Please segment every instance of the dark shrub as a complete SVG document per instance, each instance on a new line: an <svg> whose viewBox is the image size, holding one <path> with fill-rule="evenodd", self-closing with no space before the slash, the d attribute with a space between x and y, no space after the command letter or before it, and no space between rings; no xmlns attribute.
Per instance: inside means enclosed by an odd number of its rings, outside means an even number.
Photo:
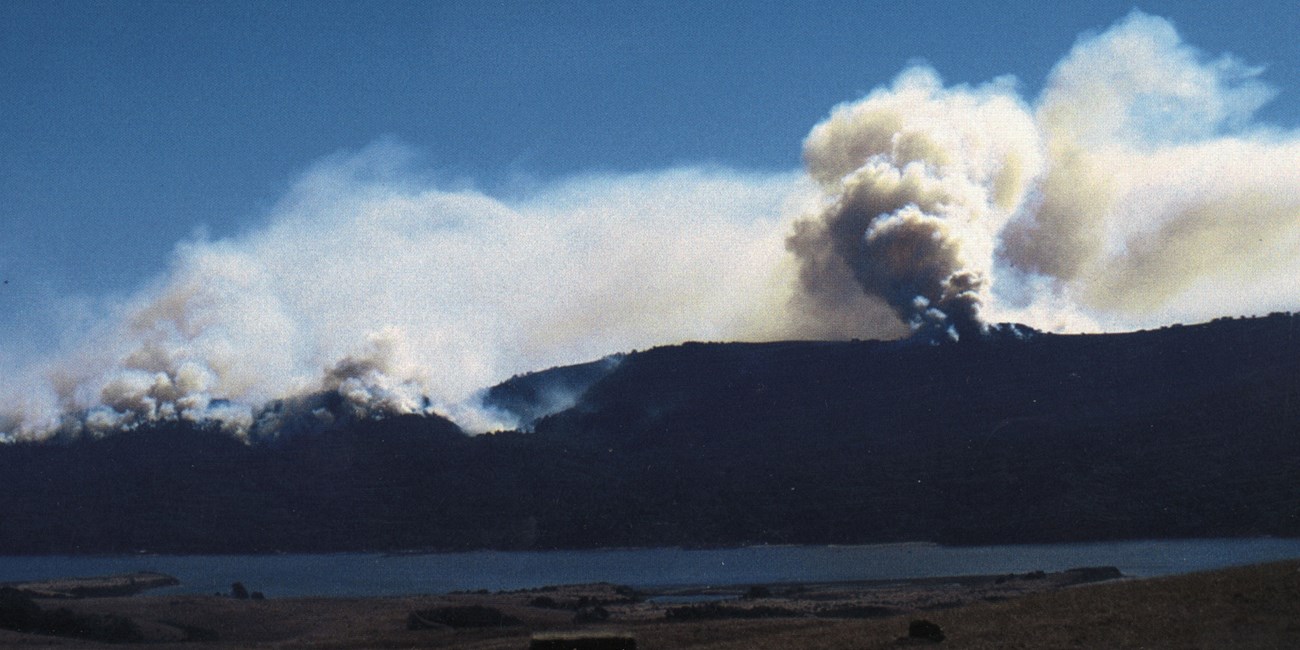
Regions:
<svg viewBox="0 0 1300 650"><path fill-rule="evenodd" d="M766 606L746 607L739 607L723 605L715 603L667 608L665 611L665 619L679 621L688 621L730 619L748 619L802 617L807 616L803 612L786 608Z"/></svg>
<svg viewBox="0 0 1300 650"><path fill-rule="evenodd" d="M250 594L244 585L240 582L236 582L232 584L230 595L232 598L244 600L249 598Z"/></svg>
<svg viewBox="0 0 1300 650"><path fill-rule="evenodd" d="M611 615L606 609L599 605L596 605L579 608L575 614L573 622L578 624L585 623L598 623L608 621Z"/></svg>
<svg viewBox="0 0 1300 650"><path fill-rule="evenodd" d="M909 631L908 635L910 638L921 639L937 642L941 642L946 638L940 626L930 621L922 619L912 620L909 626Z"/></svg>
<svg viewBox="0 0 1300 650"><path fill-rule="evenodd" d="M411 612L408 617L407 628L413 630L445 627L460 628L500 627L520 624L518 620L503 614L499 609L483 606L451 606Z"/></svg>
<svg viewBox="0 0 1300 650"><path fill-rule="evenodd" d="M870 618L879 618L893 616L899 614L899 610L890 607L871 605L857 605L820 609L814 614L820 618L849 618L853 619Z"/></svg>
<svg viewBox="0 0 1300 650"><path fill-rule="evenodd" d="M111 643L133 642L143 640L143 635L132 619L119 616L77 614L65 608L49 611L43 610L26 593L10 588L0 588L0 628L26 633L82 638Z"/></svg>
<svg viewBox="0 0 1300 650"><path fill-rule="evenodd" d="M112 615L97 615L77 614L65 608L61 608L50 612L43 612L38 626L33 632L58 636L75 637L110 643L125 643L143 641L143 635L133 620L124 617Z"/></svg>
<svg viewBox="0 0 1300 650"><path fill-rule="evenodd" d="M563 635L547 634L541 634L534 636L530 643L529 650L636 650L637 644L634 637L621 634L598 634L586 635L580 633Z"/></svg>
<svg viewBox="0 0 1300 650"><path fill-rule="evenodd" d="M12 588L0 588L0 628L26 632L31 630L41 612L39 607L27 594Z"/></svg>

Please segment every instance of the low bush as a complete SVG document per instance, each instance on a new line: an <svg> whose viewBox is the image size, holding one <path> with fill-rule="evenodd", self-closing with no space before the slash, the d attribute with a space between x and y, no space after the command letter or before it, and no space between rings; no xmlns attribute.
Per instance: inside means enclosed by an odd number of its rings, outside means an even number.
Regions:
<svg viewBox="0 0 1300 650"><path fill-rule="evenodd" d="M463 628L503 627L521 623L516 619L506 615L496 608L470 605L472 606L451 606L411 612L408 616L407 628L411 630L427 629L444 627Z"/></svg>
<svg viewBox="0 0 1300 650"><path fill-rule="evenodd" d="M746 607L739 607L723 605L716 603L704 604L669 608L665 610L665 618L674 621L688 621L730 619L750 619L773 618L806 617L805 613L792 609L768 606Z"/></svg>
<svg viewBox="0 0 1300 650"><path fill-rule="evenodd" d="M914 639L921 639L936 642L941 642L945 639L945 635L940 626L930 621L922 619L918 619L910 621L908 637Z"/></svg>
<svg viewBox="0 0 1300 650"><path fill-rule="evenodd" d="M870 605L860 605L818 609L815 614L818 618L834 618L853 619L880 618L898 615L900 611L890 607Z"/></svg>
<svg viewBox="0 0 1300 650"><path fill-rule="evenodd" d="M26 633L79 638L109 643L122 643L142 641L144 637L136 624L130 619L123 616L79 614L68 609L44 610L22 591L4 587L0 592L0 628Z"/></svg>
<svg viewBox="0 0 1300 650"><path fill-rule="evenodd" d="M535 635L530 642L529 650L636 650L637 646L636 639L632 636L621 634L582 634L547 634Z"/></svg>

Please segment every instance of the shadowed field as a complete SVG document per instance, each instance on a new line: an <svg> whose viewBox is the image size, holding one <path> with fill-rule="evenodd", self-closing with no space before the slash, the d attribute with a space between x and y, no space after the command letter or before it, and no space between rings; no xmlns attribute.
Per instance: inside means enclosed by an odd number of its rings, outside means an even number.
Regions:
<svg viewBox="0 0 1300 650"><path fill-rule="evenodd" d="M749 596L715 603L647 602L642 595L611 585L559 587L522 592L397 598L240 600L213 596L159 596L37 601L43 608L64 607L79 615L125 617L136 623L150 648L222 648L245 647L306 648L526 648L533 633L573 630L618 631L635 635L639 648L884 648L931 643L906 639L910 621L924 618L942 627L944 648L1300 648L1300 560L1176 577L1081 584L1064 573L869 584L779 585L748 588ZM99 647L92 641L0 631L0 647ZM456 622L456 612L498 610L502 626L481 626L473 620ZM674 594L679 598L721 596L717 593Z"/></svg>

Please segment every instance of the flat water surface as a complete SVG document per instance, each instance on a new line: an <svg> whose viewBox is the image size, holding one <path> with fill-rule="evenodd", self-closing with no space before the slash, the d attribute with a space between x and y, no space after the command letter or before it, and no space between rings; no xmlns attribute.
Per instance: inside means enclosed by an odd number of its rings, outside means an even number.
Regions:
<svg viewBox="0 0 1300 650"><path fill-rule="evenodd" d="M225 556L56 556L0 557L0 582L152 571L175 575L183 584L149 593L227 593L236 581L272 597L309 596L384 596L444 593L465 590L509 590L600 581L646 588L872 580L1053 571L1086 566L1115 566L1128 576L1145 577L1176 574L1300 557L1300 539L1201 539L1111 542L1083 544L950 547L927 544L851 546L768 546L699 550L673 548L527 552L488 551L409 555L357 554Z"/></svg>

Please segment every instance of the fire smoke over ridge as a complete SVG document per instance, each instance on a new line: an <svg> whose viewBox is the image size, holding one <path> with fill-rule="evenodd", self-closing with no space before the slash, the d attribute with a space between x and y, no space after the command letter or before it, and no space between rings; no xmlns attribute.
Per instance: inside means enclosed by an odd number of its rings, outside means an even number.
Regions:
<svg viewBox="0 0 1300 650"><path fill-rule="evenodd" d="M831 201L817 216L799 221L787 245L802 260L800 281L808 296L830 311L843 304L834 298L850 280L892 309L897 318L913 328L948 328L950 337L979 334L981 304L987 302L997 236L1020 205L1042 165L1033 120L1006 89L995 86L977 90L945 90L934 72L919 68L906 71L889 90L876 92L863 101L839 107L807 137L804 154L808 170Z"/></svg>
<svg viewBox="0 0 1300 650"><path fill-rule="evenodd" d="M917 328L957 338L978 334L986 322L1016 320L1046 330L1112 330L1295 308L1300 255L1300 135L1254 123L1252 114L1273 95L1254 69L1230 57L1210 58L1183 43L1168 21L1135 12L1105 32L1083 37L1055 68L1037 100L1026 100L1009 77L976 87L946 87L932 69L913 66L888 86L835 109L804 141L805 173L748 174L715 167L571 178L514 200L437 185L409 172L409 151L389 141L322 161L304 175L258 230L231 239L183 243L166 275L116 306L80 342L40 363L7 370L0 392L0 438L102 433L160 419L216 420L241 436L256 428L262 406L278 398L335 390L358 416L435 410L476 431L511 425L476 406L475 391L516 373L681 340L903 336Z"/></svg>
<svg viewBox="0 0 1300 650"><path fill-rule="evenodd" d="M1031 105L1019 97L1012 79L1000 79L980 87L943 87L936 73L924 67L907 70L890 86L838 108L807 137L804 154L810 173L825 193L823 210L798 222L788 245L801 261L802 300L839 322L848 317L844 295L859 288L875 300L847 307L855 312L886 307L912 326L946 329L954 336L977 332L985 320L1018 320L1049 331L1120 329L1294 308L1296 296L1290 285L1300 261L1300 135L1252 123L1253 113L1273 95L1257 78L1262 71L1226 56L1211 60L1182 42L1168 21L1135 12L1108 31L1082 38L1054 69L1039 99Z"/></svg>

